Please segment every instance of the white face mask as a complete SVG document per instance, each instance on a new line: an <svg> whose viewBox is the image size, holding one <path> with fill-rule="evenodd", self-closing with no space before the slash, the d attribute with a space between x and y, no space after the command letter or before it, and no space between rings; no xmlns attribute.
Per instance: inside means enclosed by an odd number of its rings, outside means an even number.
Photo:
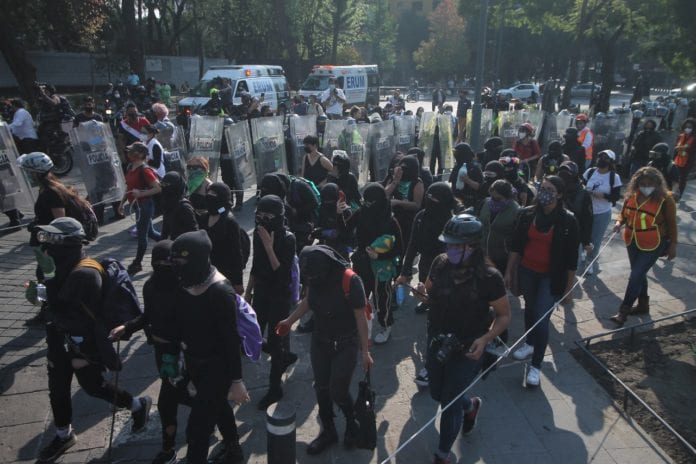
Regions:
<svg viewBox="0 0 696 464"><path fill-rule="evenodd" d="M687 134L691 134L693 130L691 127L687 127L684 129L684 133Z"/></svg>
<svg viewBox="0 0 696 464"><path fill-rule="evenodd" d="M640 186L639 189L644 196L649 196L654 192L655 188L656 187L650 186L651 187L646 187Z"/></svg>
<svg viewBox="0 0 696 464"><path fill-rule="evenodd" d="M518 134L518 138L520 139L524 139L526 136L527 135L526 132L519 132Z"/></svg>

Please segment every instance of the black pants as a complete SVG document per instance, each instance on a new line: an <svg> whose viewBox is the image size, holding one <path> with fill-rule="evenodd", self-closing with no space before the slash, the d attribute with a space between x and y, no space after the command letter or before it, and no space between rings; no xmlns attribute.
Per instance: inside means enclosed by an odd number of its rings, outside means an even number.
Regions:
<svg viewBox="0 0 696 464"><path fill-rule="evenodd" d="M47 335L46 339L47 343L48 377L50 402L56 428L63 428L69 426L72 420L71 387L73 375L77 377L79 383L88 395L102 399L115 405L120 408L131 408L133 398L131 394L105 381L103 374L105 368L100 364L91 363L85 367L76 369L72 366L71 359L80 359L79 355L65 346L65 334L52 324L46 326Z"/></svg>
<svg viewBox="0 0 696 464"><path fill-rule="evenodd" d="M159 392L157 408L160 415L161 427L162 427L163 449L168 450L173 448L175 444L177 425L177 410L180 403L191 407L192 399L186 387L189 380L188 376L185 376L177 385L173 385L168 379L162 379ZM154 343L155 357L158 373L162 365L162 356L164 352L162 345Z"/></svg>
<svg viewBox="0 0 696 464"><path fill-rule="evenodd" d="M393 325L393 313L391 310L392 286L391 282L377 282L369 264L363 260L358 261L354 261L354 267L355 271L360 277L363 282L366 296L374 295L374 300L376 304L374 310L377 311L379 324L383 327L387 327Z"/></svg>
<svg viewBox="0 0 696 464"><path fill-rule="evenodd" d="M420 259L418 265L418 278L419 282L425 282L429 274L433 261L437 255L435 254L430 254L420 253Z"/></svg>
<svg viewBox="0 0 696 464"><path fill-rule="evenodd" d="M269 350L271 357L271 367L269 379L270 390L281 388L281 378L284 371L284 362L287 355L290 351L289 337L279 337L275 332L275 328L278 322L288 317L292 305L289 298L285 299L268 298L269 290L256 287L253 300L253 306L257 313L257 317L262 335L267 327L267 341Z"/></svg>
<svg viewBox="0 0 696 464"><path fill-rule="evenodd" d="M191 410L188 421L186 432L188 444L187 459L187 464L207 464L209 440L216 424L226 441L238 441L238 434L233 410L227 399L232 380L229 371L223 368L224 364L221 359L210 359L203 361L195 361L187 357L186 359L187 367L190 377L196 389L196 394L191 403Z"/></svg>
<svg viewBox="0 0 696 464"><path fill-rule="evenodd" d="M244 192L240 179L239 179L232 159L221 159L220 162L221 179L233 192L233 197L235 198L234 205L238 206L242 205Z"/></svg>
<svg viewBox="0 0 696 464"><path fill-rule="evenodd" d="M349 389L356 364L358 349L358 341L356 335L336 343L320 340L321 328L317 326L313 335L310 353L314 379L314 385L319 411L319 416L323 425L333 424L333 403L337 404L344 414L348 422L354 421L353 402Z"/></svg>

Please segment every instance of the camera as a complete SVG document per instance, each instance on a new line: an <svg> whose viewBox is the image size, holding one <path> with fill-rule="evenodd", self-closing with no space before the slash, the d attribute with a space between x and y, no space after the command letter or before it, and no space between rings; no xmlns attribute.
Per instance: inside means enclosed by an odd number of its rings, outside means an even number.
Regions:
<svg viewBox="0 0 696 464"><path fill-rule="evenodd" d="M439 343L439 348L436 354L436 359L440 364L444 364L456 353L462 351L464 347L455 334L450 333L448 334L442 334L436 337L433 341L435 343Z"/></svg>

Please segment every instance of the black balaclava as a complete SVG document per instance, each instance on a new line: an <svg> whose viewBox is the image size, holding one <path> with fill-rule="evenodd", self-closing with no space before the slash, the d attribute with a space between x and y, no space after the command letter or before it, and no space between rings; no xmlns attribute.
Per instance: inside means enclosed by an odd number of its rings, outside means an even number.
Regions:
<svg viewBox="0 0 696 464"><path fill-rule="evenodd" d="M578 133L577 129L573 127L568 127L570 128L567 128L563 137L564 138L565 144L572 146L579 146L580 144L577 139L578 139Z"/></svg>
<svg viewBox="0 0 696 464"><path fill-rule="evenodd" d="M304 283L310 286L321 285L333 277L338 285L338 276L342 276L349 264L340 254L331 248L325 245L311 245L303 248L299 256L300 274Z"/></svg>
<svg viewBox="0 0 696 464"><path fill-rule="evenodd" d="M56 268L55 275L61 278L67 278L68 275L84 256L82 241L78 239L69 239L60 244L48 244L41 246L54 261Z"/></svg>
<svg viewBox="0 0 696 464"><path fill-rule="evenodd" d="M231 205L231 192L228 186L221 182L215 182L208 187L206 194L206 205L209 215L221 215L228 211Z"/></svg>
<svg viewBox="0 0 696 464"><path fill-rule="evenodd" d="M211 274L212 268L210 261L210 255L212 248L212 244L206 231L200 230L185 233L181 235L173 242L170 255L175 267L176 273L182 286L186 288L195 286L204 283Z"/></svg>
<svg viewBox="0 0 696 464"><path fill-rule="evenodd" d="M278 175L270 173L265 175L264 175L259 186L260 194L261 198L267 195L275 195L283 200L286 197L287 189L284 183Z"/></svg>
<svg viewBox="0 0 696 464"><path fill-rule="evenodd" d="M284 228L285 212L285 207L283 201L277 195L268 195L261 198L258 202L256 210L256 225L262 225L268 232L279 231ZM274 215L273 219L259 218L259 213L265 213Z"/></svg>
<svg viewBox="0 0 696 464"><path fill-rule="evenodd" d="M337 224L337 214L336 210L339 197L339 189L337 185L333 183L327 183L320 189L321 199L321 203L319 215L320 222L319 226L323 228L335 228Z"/></svg>
<svg viewBox="0 0 696 464"><path fill-rule="evenodd" d="M499 137L491 137L486 141L484 145L484 149L490 158L498 159L500 156L503 149L503 140Z"/></svg>
<svg viewBox="0 0 696 464"><path fill-rule="evenodd" d="M406 181L415 182L419 178L420 170L420 165L416 156L412 155L409 155L402 158L399 165L401 166L402 170L402 176L401 180Z"/></svg>
<svg viewBox="0 0 696 464"><path fill-rule="evenodd" d="M384 188L380 183L369 183L365 188L363 195L363 205L360 209L361 213L361 225L371 232L366 235L377 237L384 234L389 222L391 218L391 206Z"/></svg>
<svg viewBox="0 0 696 464"><path fill-rule="evenodd" d="M548 149L548 155L553 158L559 160L561 159L563 154L562 151L562 144L558 141L554 141L549 144Z"/></svg>
<svg viewBox="0 0 696 464"><path fill-rule="evenodd" d="M179 202L183 197L186 190L186 182L177 171L170 171L162 178L161 182L162 194L163 208L165 211L169 211L176 207Z"/></svg>
<svg viewBox="0 0 696 464"><path fill-rule="evenodd" d="M291 184L291 180L289 175L285 174L285 173L279 172L275 174L281 181L285 187L287 193L288 192L289 192Z"/></svg>
<svg viewBox="0 0 696 464"><path fill-rule="evenodd" d="M387 178L391 179L393 175L394 169L395 167L399 165L400 162L403 158L403 154L399 153L397 153L391 158L388 170Z"/></svg>
<svg viewBox="0 0 696 464"><path fill-rule="evenodd" d="M424 207L425 211L424 215L427 217L451 216L451 212L455 202L453 193L450 184L446 182L436 182L430 185L425 195Z"/></svg>
<svg viewBox="0 0 696 464"><path fill-rule="evenodd" d="M474 158L474 154L469 144L465 143L458 143L454 149L454 156L457 166L461 166L462 164L470 162Z"/></svg>
<svg viewBox="0 0 696 464"><path fill-rule="evenodd" d="M491 183L496 180L504 178L505 170L502 164L499 161L493 160L487 163L484 169L484 176L487 180L491 180L490 184ZM491 175L495 173L495 176Z"/></svg>
<svg viewBox="0 0 696 464"><path fill-rule="evenodd" d="M169 240L162 240L157 242L152 249L152 262L153 273L151 277L155 282L164 284L165 285L172 285L177 279L177 274L169 258L170 258L173 241Z"/></svg>
<svg viewBox="0 0 696 464"><path fill-rule="evenodd" d="M425 155L425 152L421 149L417 147L413 147L408 150L407 155L414 155L416 156L421 167L423 166L424 159Z"/></svg>
<svg viewBox="0 0 696 464"><path fill-rule="evenodd" d="M350 170L350 160L347 155L340 154L342 155L334 155L332 159L333 166L336 166L337 172L339 177L345 176L345 175L349 174Z"/></svg>

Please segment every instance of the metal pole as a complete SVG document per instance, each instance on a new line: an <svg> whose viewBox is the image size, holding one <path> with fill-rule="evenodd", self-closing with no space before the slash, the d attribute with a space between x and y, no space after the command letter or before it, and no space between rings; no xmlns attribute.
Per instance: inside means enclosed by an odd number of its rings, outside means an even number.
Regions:
<svg viewBox="0 0 696 464"><path fill-rule="evenodd" d="M268 464L294 464L296 461L296 414L295 407L290 403L281 401L268 407L266 411L267 437L267 454Z"/></svg>
<svg viewBox="0 0 696 464"><path fill-rule="evenodd" d="M471 134L470 139L471 147L475 152L480 151L481 147L480 133L481 131L481 116L482 110L481 97L481 93L483 85L485 56L486 52L486 42L488 7L489 0L481 0L481 6L479 30L479 34L478 41L479 43L476 66L476 78L474 94L474 101L472 115Z"/></svg>

